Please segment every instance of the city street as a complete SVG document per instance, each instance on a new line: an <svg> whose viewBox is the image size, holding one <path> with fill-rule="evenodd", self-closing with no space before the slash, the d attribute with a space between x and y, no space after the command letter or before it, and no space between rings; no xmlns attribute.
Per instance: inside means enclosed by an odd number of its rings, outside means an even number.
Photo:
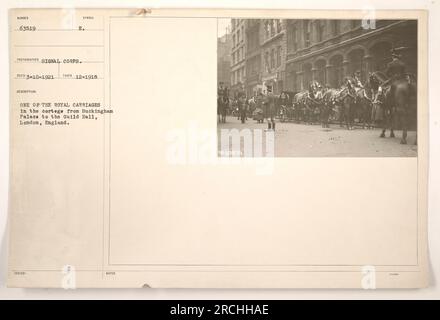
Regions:
<svg viewBox="0 0 440 320"><path fill-rule="evenodd" d="M408 132L408 144L404 145L400 144L400 139L403 131L395 130L395 138L389 138L389 131L387 131L386 138L380 138L381 129L364 129L357 127L353 130L348 130L339 126L339 124L331 124L329 128L322 128L320 124L314 125L310 125L287 122L282 123L277 120L275 134L275 146L274 148L276 157L400 157L417 156L417 147L414 143L416 136L415 131ZM254 120L248 119L244 125L236 117L228 116L225 123L218 124L218 137L220 137L220 129L264 129L263 140L264 142L267 126L267 121L261 124ZM243 140L240 147L243 153Z"/></svg>

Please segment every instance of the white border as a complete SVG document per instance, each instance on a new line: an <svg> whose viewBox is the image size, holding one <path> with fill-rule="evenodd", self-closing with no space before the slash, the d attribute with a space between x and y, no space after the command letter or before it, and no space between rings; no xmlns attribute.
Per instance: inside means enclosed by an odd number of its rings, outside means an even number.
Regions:
<svg viewBox="0 0 440 320"><path fill-rule="evenodd" d="M5 284L7 271L6 264L6 225L8 179L9 101L8 56L8 9L15 7L88 7L93 8L128 7L209 8L266 8L276 9L280 8L299 9L356 9L361 10L366 8L387 9L429 9L429 57L440 56L440 42L431 40L439 38L435 30L440 30L440 3L433 0L401 0L393 5L389 2L375 1L356 2L341 0L328 1L322 0L290 2L286 0L271 1L263 0L258 2L245 0L212 0L208 2L199 0L186 1L184 5L177 0L137 1L132 0L84 1L45 1L41 1L0 1L0 70L3 70L0 80L0 217L0 299L19 299L70 298L79 299L98 298L118 298L122 292L116 289L100 290L48 290L6 289ZM435 94L440 80L435 78L439 69L439 62L429 58L429 102L430 154L429 227L429 235L431 279L429 288L418 290L340 290L336 291L322 290L176 290L124 290L124 298L143 299L196 299L200 298L227 299L260 299L264 298L277 299L303 299L312 298L321 299L325 298L340 299L440 299L440 287L434 280L440 273L440 198L438 192L440 181L439 161L440 157L440 97Z"/></svg>

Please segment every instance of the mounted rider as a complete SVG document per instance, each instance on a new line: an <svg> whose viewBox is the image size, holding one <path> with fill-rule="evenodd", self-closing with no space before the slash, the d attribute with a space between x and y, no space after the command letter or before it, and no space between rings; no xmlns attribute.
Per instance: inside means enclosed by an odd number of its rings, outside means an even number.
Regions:
<svg viewBox="0 0 440 320"><path fill-rule="evenodd" d="M402 59L402 54L398 53L408 48L404 47L401 47L399 48L395 48L391 50L392 61L387 64L387 68L385 72L386 75L389 79L382 83L379 89L379 94L385 94L389 89L389 93L388 95L391 100L394 95L395 85L392 85L398 80L404 80L410 82L409 76L406 72L406 66ZM388 101L392 106L394 103L394 101L390 100Z"/></svg>
<svg viewBox="0 0 440 320"><path fill-rule="evenodd" d="M402 56L398 53L405 48L394 48L396 49L392 49L391 53L392 61L387 64L387 68L385 73L389 78L396 79L402 77L406 74L406 67L405 63L401 60Z"/></svg>
<svg viewBox="0 0 440 320"><path fill-rule="evenodd" d="M403 47L395 48L391 50L392 61L388 63L385 74L389 78L380 85L380 97L383 103L385 114L389 116L391 130L390 137L394 137L393 126L399 123L402 127L402 135L401 144L406 144L407 132L410 125L410 121L417 119L417 85L415 76L406 72L406 65L402 58L401 52L403 52L411 48ZM386 126L384 127L380 136L385 137Z"/></svg>
<svg viewBox="0 0 440 320"><path fill-rule="evenodd" d="M398 48L391 49L391 53L392 61L387 64L387 68L386 69L385 74L388 78L389 79L384 82L383 82L379 88L379 91L382 91L385 87L390 86L390 85L394 80L401 79L407 76L406 71L406 66L402 59L401 60L402 56L399 52L408 48L402 47Z"/></svg>

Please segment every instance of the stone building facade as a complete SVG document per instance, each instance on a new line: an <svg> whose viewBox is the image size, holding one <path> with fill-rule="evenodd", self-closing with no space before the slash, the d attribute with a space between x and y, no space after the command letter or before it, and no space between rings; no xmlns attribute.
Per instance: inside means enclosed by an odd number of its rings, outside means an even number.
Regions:
<svg viewBox="0 0 440 320"><path fill-rule="evenodd" d="M287 21L282 19L261 19L259 27L260 32L259 36L260 40L261 60L261 83L263 92L266 92L269 87L276 94L278 94L285 89L285 73L287 49L286 32Z"/></svg>
<svg viewBox="0 0 440 320"><path fill-rule="evenodd" d="M344 77L352 74L359 69L365 82L369 72L380 70L385 71L387 63L391 60L391 48L406 47L404 53L403 60L407 65L407 71L417 75L417 20L377 20L374 28L364 28L360 20L287 20L286 30L287 36L286 86L290 91L299 91L307 88L310 81L315 80L323 84L327 84L332 87L340 87Z"/></svg>
<svg viewBox="0 0 440 320"><path fill-rule="evenodd" d="M258 93L262 91L261 76L261 67L262 63L261 58L260 35L260 29L261 19L247 19L245 22L246 48L246 84L245 82L246 92L247 96L253 96Z"/></svg>

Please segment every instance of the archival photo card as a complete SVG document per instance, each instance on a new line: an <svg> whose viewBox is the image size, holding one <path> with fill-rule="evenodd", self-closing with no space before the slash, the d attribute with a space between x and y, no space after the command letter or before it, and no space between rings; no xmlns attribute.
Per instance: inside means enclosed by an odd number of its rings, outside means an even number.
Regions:
<svg viewBox="0 0 440 320"><path fill-rule="evenodd" d="M217 97L218 133L218 150L221 157L240 156L260 157L272 153L277 157L417 157L417 20L410 20L312 19L231 19L218 19L218 93ZM254 149L259 143L265 147Z"/></svg>

